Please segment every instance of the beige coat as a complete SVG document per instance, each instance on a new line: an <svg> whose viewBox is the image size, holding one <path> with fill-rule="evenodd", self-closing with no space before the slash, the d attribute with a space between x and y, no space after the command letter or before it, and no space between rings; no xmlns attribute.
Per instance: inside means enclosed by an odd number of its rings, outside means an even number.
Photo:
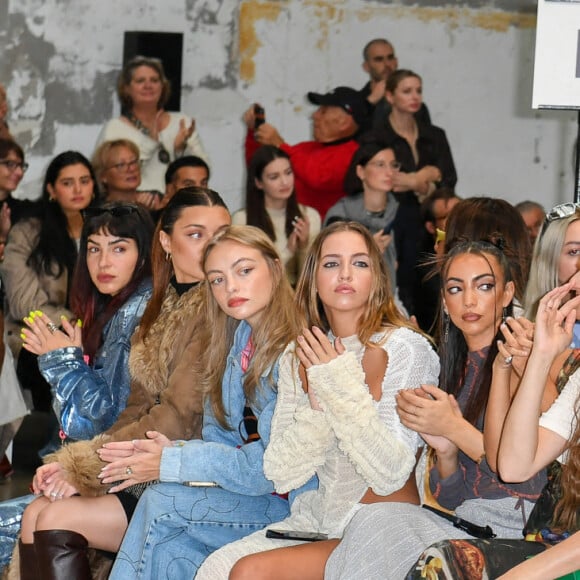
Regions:
<svg viewBox="0 0 580 580"><path fill-rule="evenodd" d="M67 299L67 273L65 269L58 277L36 272L27 262L38 241L40 230L40 221L36 217L16 223L10 231L4 254L4 260L0 265L0 272L6 295L8 309L5 314L6 318L7 343L11 349L16 360L21 348L20 330L23 326L22 319L27 316L31 310L40 310L50 317L55 323L59 324L61 314L71 318L72 314L65 306Z"/></svg>

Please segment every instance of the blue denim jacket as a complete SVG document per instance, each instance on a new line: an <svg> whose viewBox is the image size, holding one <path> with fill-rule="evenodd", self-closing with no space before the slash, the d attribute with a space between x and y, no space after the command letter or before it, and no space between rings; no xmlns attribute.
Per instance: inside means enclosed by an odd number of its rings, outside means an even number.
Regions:
<svg viewBox="0 0 580 580"><path fill-rule="evenodd" d="M103 330L103 344L97 352L92 367L84 362L82 349L77 347L68 347L56 349L38 357L40 371L52 388L54 410L67 437L76 440L90 439L111 427L121 411L125 408L130 389L130 376L128 362L132 335L140 320L151 294L151 281L146 279L109 320Z"/></svg>
<svg viewBox="0 0 580 580"><path fill-rule="evenodd" d="M276 362L271 376L274 384L269 381L269 370L261 376L261 385L251 406L258 420L258 429L261 439L245 444L242 436L247 437L243 422L243 411L246 401L243 387L244 373L241 367L241 354L251 335L251 327L243 320L236 330L233 345L229 352L222 384L222 397L230 430L224 429L216 419L208 401L205 403L202 439L185 442L175 442L173 447L168 447L163 450L160 469L160 480L165 482L208 481L215 482L228 491L253 496L263 495L274 491L273 483L265 478L263 467L263 454L269 440L271 422L276 401L277 392L275 387L278 379L278 362Z"/></svg>

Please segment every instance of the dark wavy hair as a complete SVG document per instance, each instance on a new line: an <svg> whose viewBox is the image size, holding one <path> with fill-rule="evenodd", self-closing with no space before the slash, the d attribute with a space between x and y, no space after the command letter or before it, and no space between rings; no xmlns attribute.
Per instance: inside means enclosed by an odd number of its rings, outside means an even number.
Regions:
<svg viewBox="0 0 580 580"><path fill-rule="evenodd" d="M111 202L94 209L100 213L85 216L80 243L79 254L72 279L70 301L71 309L83 322L82 336L84 351L91 360L102 343L102 332L104 327L114 314L137 289L144 279L150 276L151 270L150 254L154 225L149 212L142 205L123 202ZM138 252L138 259L132 275L127 285L114 296L105 295L100 293L91 279L87 264L87 244L90 236L97 233L135 240ZM125 208L132 213L116 214L115 208Z"/></svg>
<svg viewBox="0 0 580 580"><path fill-rule="evenodd" d="M41 224L37 243L27 261L27 265L34 269L38 273L58 277L66 270L70 281L77 257L77 250L75 242L68 234L68 224L67 219L59 203L51 201L48 186L55 186L61 171L66 167L73 165L81 164L87 168L93 181L93 200L90 205L98 204L99 194L95 173L88 159L80 153L75 151L66 151L56 156L50 163L47 169L44 180L41 199L37 203Z"/></svg>
<svg viewBox="0 0 580 580"><path fill-rule="evenodd" d="M443 299L441 305L439 336L441 337L439 349L441 364L439 384L443 390L457 397L464 385L465 373L468 354L468 348L464 335L444 311ZM443 257L441 264L441 291L443 296L445 285L445 280L452 261L460 255L469 254L480 256L486 260L492 270L489 256L493 256L497 260L504 278L504 284L512 280L510 262L501 249L490 241L463 241L454 245L452 249ZM497 342L502 336L498 325L495 338L491 342L483 368L478 375L470 397L463 412L465 419L474 426L483 415L488 399L492 376L492 365L498 351ZM506 309L506 316L512 316L512 303ZM444 328L448 323L448 331Z"/></svg>
<svg viewBox="0 0 580 580"><path fill-rule="evenodd" d="M265 168L273 161L277 159L286 159L291 164L289 156L286 152L274 146L265 145L257 149L251 159L248 167L246 185L246 206L247 224L257 227L266 233L272 241L276 241L274 227L265 207L265 192L257 186L256 180L262 181ZM296 216L303 217L298 204L295 191L294 190L288 199L286 208L285 231L287 238L291 235L294 228L292 222Z"/></svg>

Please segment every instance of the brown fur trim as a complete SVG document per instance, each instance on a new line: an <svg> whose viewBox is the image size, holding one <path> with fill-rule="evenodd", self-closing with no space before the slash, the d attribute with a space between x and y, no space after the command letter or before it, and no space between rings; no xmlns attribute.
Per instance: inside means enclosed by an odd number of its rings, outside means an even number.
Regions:
<svg viewBox="0 0 580 580"><path fill-rule="evenodd" d="M203 283L191 289L179 297L171 284L168 289L159 315L150 330L145 341L134 341L131 347L129 365L132 379L142 384L143 388L152 393L157 394L166 387L175 354L177 343L182 340L181 329L190 325L198 316L198 311L204 300Z"/></svg>

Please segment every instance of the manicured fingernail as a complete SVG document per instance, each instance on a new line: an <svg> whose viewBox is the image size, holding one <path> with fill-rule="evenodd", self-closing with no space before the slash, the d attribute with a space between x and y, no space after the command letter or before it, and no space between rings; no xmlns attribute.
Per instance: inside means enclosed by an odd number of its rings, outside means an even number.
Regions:
<svg viewBox="0 0 580 580"><path fill-rule="evenodd" d="M65 315L61 315L60 318L62 320L68 320L66 316Z"/></svg>
<svg viewBox="0 0 580 580"><path fill-rule="evenodd" d="M82 328L83 324L81 319L77 319L77 326L80 328Z"/></svg>
<svg viewBox="0 0 580 580"><path fill-rule="evenodd" d="M38 310L35 311L36 316L40 316L39 317L43 315L42 311Z"/></svg>
<svg viewBox="0 0 580 580"><path fill-rule="evenodd" d="M26 339L26 335L23 333L22 334L21 332L20 337L24 342Z"/></svg>
<svg viewBox="0 0 580 580"><path fill-rule="evenodd" d="M33 320L35 316L35 312L34 311L30 311L29 314L29 318Z"/></svg>

